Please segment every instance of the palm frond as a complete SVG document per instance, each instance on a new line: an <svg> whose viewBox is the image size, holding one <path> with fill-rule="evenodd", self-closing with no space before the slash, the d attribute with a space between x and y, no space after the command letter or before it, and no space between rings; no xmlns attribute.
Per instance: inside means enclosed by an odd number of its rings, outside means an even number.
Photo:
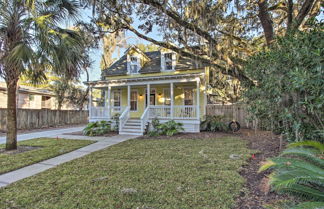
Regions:
<svg viewBox="0 0 324 209"><path fill-rule="evenodd" d="M290 148L304 146L311 147L317 149L321 152L323 153L324 151L324 144L318 141L306 140L308 141L303 141L292 143L287 146Z"/></svg>
<svg viewBox="0 0 324 209"><path fill-rule="evenodd" d="M295 147L297 148L292 148L284 150L280 156L280 157L287 156L297 156L300 158L302 158L308 161L313 162L321 166L322 167L324 167L324 160L323 160L318 157L321 153L317 150L315 149L311 149L299 147Z"/></svg>

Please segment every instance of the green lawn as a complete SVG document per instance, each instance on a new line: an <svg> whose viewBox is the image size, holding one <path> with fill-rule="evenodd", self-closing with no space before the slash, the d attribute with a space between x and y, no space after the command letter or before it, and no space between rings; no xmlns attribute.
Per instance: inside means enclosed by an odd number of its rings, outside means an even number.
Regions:
<svg viewBox="0 0 324 209"><path fill-rule="evenodd" d="M40 138L38 139L34 139L18 142L18 146L24 145L27 146L36 146L40 148L20 153L14 154L8 154L0 153L0 174L8 172L29 165L63 154L85 146L90 144L95 141L81 140L55 139L47 138ZM4 144L0 144L0 148L4 148L5 146Z"/></svg>
<svg viewBox="0 0 324 209"><path fill-rule="evenodd" d="M235 138L218 138L218 139L174 140L145 140L135 139L124 142L67 163L46 171L36 176L25 179L0 190L0 208L58 208L109 208L141 208L169 208L181 209L188 208L213 208L220 209L231 208L235 203L235 198L239 193L244 183L244 179L239 175L238 170L245 162L251 152L247 149L245 141ZM229 154L242 154L242 159L235 160L229 159ZM122 192L126 190L137 190L132 193Z"/></svg>

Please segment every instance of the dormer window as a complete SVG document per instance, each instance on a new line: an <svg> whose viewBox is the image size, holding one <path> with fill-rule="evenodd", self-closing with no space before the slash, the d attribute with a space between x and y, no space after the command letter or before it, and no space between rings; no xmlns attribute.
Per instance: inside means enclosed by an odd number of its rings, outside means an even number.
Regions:
<svg viewBox="0 0 324 209"><path fill-rule="evenodd" d="M171 71L175 70L176 60L176 54L172 52L162 52L161 55L161 67L162 71Z"/></svg>
<svg viewBox="0 0 324 209"><path fill-rule="evenodd" d="M173 53L166 53L165 55L164 53L165 59L165 70L173 70L173 64L172 66L173 60Z"/></svg>
<svg viewBox="0 0 324 209"><path fill-rule="evenodd" d="M138 74L139 68L138 58L135 56L131 56L130 59L130 74Z"/></svg>

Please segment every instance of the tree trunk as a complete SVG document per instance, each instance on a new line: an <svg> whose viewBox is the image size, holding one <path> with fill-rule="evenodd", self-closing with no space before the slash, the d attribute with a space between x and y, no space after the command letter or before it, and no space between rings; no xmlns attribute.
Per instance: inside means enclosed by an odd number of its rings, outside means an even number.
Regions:
<svg viewBox="0 0 324 209"><path fill-rule="evenodd" d="M271 18L269 13L268 11L268 7L267 0L259 0L258 3L259 8L259 12L258 16L261 22L262 28L263 28L266 40L268 46L270 46L272 42L274 39L274 31Z"/></svg>
<svg viewBox="0 0 324 209"><path fill-rule="evenodd" d="M9 81L11 82L7 82L7 129L6 146L6 150L12 150L17 149L17 102L16 98L17 88L17 82L13 81Z"/></svg>

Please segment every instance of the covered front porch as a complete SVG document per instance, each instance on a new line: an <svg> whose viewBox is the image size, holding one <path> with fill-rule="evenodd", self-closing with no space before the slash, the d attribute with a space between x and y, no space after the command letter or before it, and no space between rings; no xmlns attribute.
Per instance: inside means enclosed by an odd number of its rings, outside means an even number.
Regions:
<svg viewBox="0 0 324 209"><path fill-rule="evenodd" d="M201 82L199 74L194 76L183 75L180 77L174 77L167 79L155 78L147 79L129 79L125 82L122 80L110 81L112 80L101 81L90 87L89 116L89 121L95 121L106 120L111 121L118 116L119 122L119 132L123 133L129 125L127 122L131 120L135 123L137 123L140 134L144 132L147 124L154 118L158 118L161 122L171 120L175 120L183 123L186 132L199 132L199 127L200 119L205 113L204 102L205 104L205 90ZM94 103L93 94L94 89L101 90L101 102Z"/></svg>

